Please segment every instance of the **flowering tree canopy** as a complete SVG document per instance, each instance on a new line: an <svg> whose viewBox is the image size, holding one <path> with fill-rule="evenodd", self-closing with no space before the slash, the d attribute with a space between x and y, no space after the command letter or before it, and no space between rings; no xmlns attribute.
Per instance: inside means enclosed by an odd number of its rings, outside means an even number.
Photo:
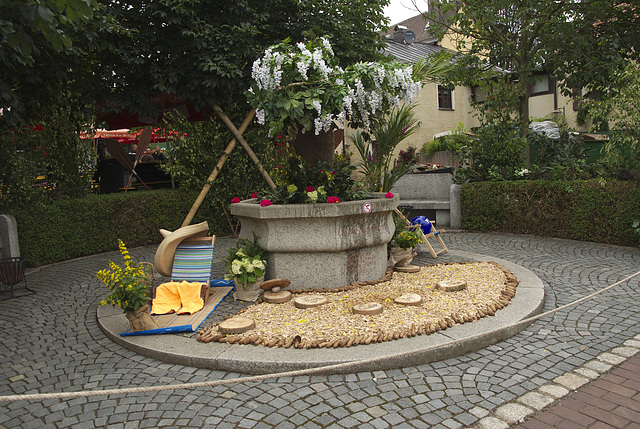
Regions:
<svg viewBox="0 0 640 429"><path fill-rule="evenodd" d="M420 93L424 62L413 66L392 62L361 62L342 68L338 64L330 42L325 37L304 43L300 42L294 45L288 39L267 49L262 57L254 61L252 75L254 82L249 90L245 93L250 104L256 108L256 116L259 123L268 124L273 134L294 130L304 133L312 131L317 135L335 128L343 128L346 122L368 129L375 118L404 103L411 103Z"/></svg>

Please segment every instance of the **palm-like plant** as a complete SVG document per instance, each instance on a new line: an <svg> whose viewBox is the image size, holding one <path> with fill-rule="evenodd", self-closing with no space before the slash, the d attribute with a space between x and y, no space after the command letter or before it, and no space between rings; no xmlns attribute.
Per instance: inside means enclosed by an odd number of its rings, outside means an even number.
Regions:
<svg viewBox="0 0 640 429"><path fill-rule="evenodd" d="M387 115L374 123L369 134L359 130L350 138L362 160L360 167L365 177L364 181L369 191L376 192L389 192L398 179L413 168L410 163L399 162L394 155L395 147L418 129L415 126L417 122L412 105L405 104L399 108L393 110Z"/></svg>

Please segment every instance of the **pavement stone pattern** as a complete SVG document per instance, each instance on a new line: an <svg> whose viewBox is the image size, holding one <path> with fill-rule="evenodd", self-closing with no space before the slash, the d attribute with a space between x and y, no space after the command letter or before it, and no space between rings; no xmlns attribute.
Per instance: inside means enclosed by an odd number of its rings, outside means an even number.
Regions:
<svg viewBox="0 0 640 429"><path fill-rule="evenodd" d="M567 418L585 415L591 419L563 427L638 427L638 409L606 408L614 394L626 399L633 391L638 404L639 347L640 343L639 281L637 277L591 300L542 318L512 338L468 355L413 367L339 375L282 377L260 382L234 384L201 389L33 401L0 402L0 428L287 428L450 428L481 427L504 428L527 417L520 427L554 427L554 420L548 413ZM173 384L237 378L243 375L160 362L134 353L110 341L96 323L96 305L107 293L94 274L110 260L122 261L117 251L34 269L28 276L29 285L38 294L0 302L0 359L0 395L105 389ZM545 283L545 310L554 309L614 283L640 270L640 249L547 238L503 234L448 232L442 236L449 248L494 256L520 265L534 272ZM214 278L224 275L224 267L219 260L232 240L218 238ZM212 316L219 319L245 305L228 297ZM413 262L419 264L455 262L447 253L434 259L423 250ZM156 246L129 249L134 258L152 262ZM586 381L577 393L569 393ZM547 398L557 399L551 406Z"/></svg>

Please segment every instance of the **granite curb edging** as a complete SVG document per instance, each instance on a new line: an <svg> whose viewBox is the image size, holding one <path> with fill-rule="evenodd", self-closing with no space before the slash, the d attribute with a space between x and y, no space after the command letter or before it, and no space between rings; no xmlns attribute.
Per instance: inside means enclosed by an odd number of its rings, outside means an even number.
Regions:
<svg viewBox="0 0 640 429"><path fill-rule="evenodd" d="M470 252L450 250L451 255L479 262L493 261L509 269L519 281L515 296L508 305L493 315L474 322L460 325L429 335L424 335L381 343L344 348L328 349L308 349L270 348L261 346L198 342L191 336L180 334L172 334L129 337L122 337L118 334L128 329L127 319L117 308L98 306L96 314L98 325L112 341L136 353L168 363L248 374L267 374L345 364L342 368L334 367L314 371L314 374L331 374L381 370L413 366L446 359L470 353L504 340L525 329L529 324L519 322L541 313L544 305L544 286L541 280L529 270L506 260Z"/></svg>

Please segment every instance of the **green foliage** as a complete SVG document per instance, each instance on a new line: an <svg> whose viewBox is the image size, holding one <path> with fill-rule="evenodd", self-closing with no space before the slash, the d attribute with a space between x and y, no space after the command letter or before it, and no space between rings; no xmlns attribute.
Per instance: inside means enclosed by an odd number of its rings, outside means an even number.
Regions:
<svg viewBox="0 0 640 429"><path fill-rule="evenodd" d="M457 128L450 134L439 137L430 142L425 143L422 149L424 156L427 157L438 151L452 151L459 152L463 147L471 145L472 137L468 134L469 132L462 123L459 123Z"/></svg>
<svg viewBox="0 0 640 429"><path fill-rule="evenodd" d="M387 114L372 125L370 134L358 130L354 135L350 136L350 140L354 145L362 161L359 166L364 176L364 181L368 190L374 192L388 192L402 176L413 168L412 164L400 162L394 156L395 149L403 140L417 131L413 106L405 104Z"/></svg>
<svg viewBox="0 0 640 429"><path fill-rule="evenodd" d="M640 240L640 220L635 220L632 225L632 227L635 233L639 238L639 242Z"/></svg>
<svg viewBox="0 0 640 429"><path fill-rule="evenodd" d="M109 251L117 250L117 239L122 236L130 247L135 247L159 243L162 239L158 229L174 230L179 228L199 193L182 188L150 191L130 192L126 194L90 195L83 198L59 200L49 204L8 210L16 219L18 227L18 235L22 255L26 257L30 266L36 266ZM192 223L208 221L211 233L218 235L228 234L228 224L221 209L217 206L217 210L202 208L198 211Z"/></svg>
<svg viewBox="0 0 640 429"><path fill-rule="evenodd" d="M470 145L461 147L456 155L461 159L472 160L457 169L455 175L455 182L460 183L475 181L490 181L510 180L516 177L517 173L524 169L524 152L527 141L519 136L516 121L505 121L482 126L475 131L475 136Z"/></svg>
<svg viewBox="0 0 640 429"><path fill-rule="evenodd" d="M91 139L83 140L79 138L79 129L76 123L80 118L73 117L73 112L69 112L61 106L60 110L43 112L46 116L47 121L28 124L18 128L3 127L0 132L0 208L17 207L25 207L31 205L45 204L58 199L79 197L89 192L92 173L91 150Z"/></svg>
<svg viewBox="0 0 640 429"><path fill-rule="evenodd" d="M174 178L184 188L200 192L233 136L227 127L219 120L213 118L200 122L190 122L180 116L171 116L166 126L174 130L181 137L171 143L167 159L162 168ZM228 212L228 205L232 198L237 197L247 198L253 193L266 187L264 179L243 148L238 144L227 159L201 205L201 211L221 212L229 227L233 231L237 222ZM272 169L276 161L275 145L272 138L268 138L264 129L252 126L247 129L243 136L267 171ZM236 124L242 121L242 112L238 111L235 115L230 111L231 118Z"/></svg>
<svg viewBox="0 0 640 429"><path fill-rule="evenodd" d="M266 251L259 246L259 239L254 232L254 237L253 241L245 239L239 239L235 245L228 249L228 254L225 258L225 263L227 267L227 273L224 278L228 280L234 279L243 285L245 289L248 283L255 283L259 277L263 277L266 269Z"/></svg>
<svg viewBox="0 0 640 429"><path fill-rule="evenodd" d="M96 20L94 13L100 9L96 0L70 0L66 1L42 0L5 0L0 3L0 91L0 124L16 126L25 121L33 121L42 119L38 112L28 112L30 103L43 101L70 81L78 79L78 72L90 75L90 71L83 68L83 50L94 36L96 28L91 24ZM101 28L108 29L110 24L107 20L101 19Z"/></svg>
<svg viewBox="0 0 640 429"><path fill-rule="evenodd" d="M280 164L276 166L273 172L273 177L277 187L275 191L266 191L259 194L259 200L267 200L277 204L320 203L358 200L368 198L368 193L363 191L362 186L353 179L352 174L355 167L351 165L350 159L342 155L335 154L333 163L322 161L312 164L306 161L300 156L290 151L282 158ZM339 201L334 200L337 196Z"/></svg>
<svg viewBox="0 0 640 429"><path fill-rule="evenodd" d="M638 101L640 97L640 64L630 62L624 71L615 74L610 89L600 101L590 104L589 109L589 114L594 117L607 117L612 123L612 138L605 144L604 149L605 160L611 167L621 170L630 170L636 172L640 172L640 119L640 107Z"/></svg>
<svg viewBox="0 0 640 429"><path fill-rule="evenodd" d="M124 265L120 266L111 261L109 264L110 270L104 269L97 272L98 279L104 283L112 293L99 303L101 305L111 305L115 307L119 307L126 313L135 311L144 306L147 302L151 300L151 289L152 285L150 279L152 271L151 265L135 264L129 254L123 241L118 239L118 246L124 261Z"/></svg>
<svg viewBox="0 0 640 429"><path fill-rule="evenodd" d="M402 230L397 230L389 244L389 247L397 247L405 249L411 249L420 244L422 244L422 238L417 230L400 229Z"/></svg>
<svg viewBox="0 0 640 429"><path fill-rule="evenodd" d="M481 125L474 130L475 136L466 145L459 147L457 154L460 160L468 160L456 172L455 178L456 182L461 183L472 181L499 180L509 180L514 178L516 174L524 168L525 162L525 150L527 143L526 139L522 137L522 127L527 126L511 114L518 104L519 96L517 91L512 91L509 82L499 79L494 81L484 83L485 87L491 90L489 98L483 103L476 105L476 113Z"/></svg>
<svg viewBox="0 0 640 429"><path fill-rule="evenodd" d="M508 233L524 234L571 239L629 246L639 246L640 237L634 234L633 222L640 217L640 186L637 182L609 180L605 182L597 180L586 181L529 181L468 183L461 188L462 228L474 231L498 231Z"/></svg>
<svg viewBox="0 0 640 429"><path fill-rule="evenodd" d="M530 144L535 144L539 145L538 158L537 164L533 170L533 177L554 180L573 180L590 178L590 169L587 165L586 158L587 158L586 149L581 137L577 133L573 133L566 129L560 129L560 139L552 139L540 134L530 132L529 139Z"/></svg>

